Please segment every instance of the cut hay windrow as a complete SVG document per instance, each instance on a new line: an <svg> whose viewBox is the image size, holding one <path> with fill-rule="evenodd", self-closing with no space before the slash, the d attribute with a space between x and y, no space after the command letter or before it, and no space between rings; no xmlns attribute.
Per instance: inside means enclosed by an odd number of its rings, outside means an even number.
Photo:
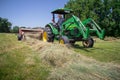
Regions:
<svg viewBox="0 0 120 80"><path fill-rule="evenodd" d="M31 44L31 48L39 53L38 56L44 64L48 64L48 65L52 66L52 69L50 74L48 78L48 80L119 80L120 78L120 66L112 63L106 63L100 62L95 60L82 55L75 52L70 48L69 48L64 45L62 45L54 43L47 43L33 39L26 41L30 46Z"/></svg>

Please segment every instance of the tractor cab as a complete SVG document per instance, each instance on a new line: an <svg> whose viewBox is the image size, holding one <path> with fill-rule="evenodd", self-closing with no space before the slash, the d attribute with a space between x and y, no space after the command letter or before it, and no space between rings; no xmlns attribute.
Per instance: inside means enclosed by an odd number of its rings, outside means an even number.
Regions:
<svg viewBox="0 0 120 80"><path fill-rule="evenodd" d="M57 9L51 12L53 15L52 21L55 22L55 14L59 14L63 16L64 20L66 18L66 14L70 14L74 11L73 10L65 8L61 8Z"/></svg>

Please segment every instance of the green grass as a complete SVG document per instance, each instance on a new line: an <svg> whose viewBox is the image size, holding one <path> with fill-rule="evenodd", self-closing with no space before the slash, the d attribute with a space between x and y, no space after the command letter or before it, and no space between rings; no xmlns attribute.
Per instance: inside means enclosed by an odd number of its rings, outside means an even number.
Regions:
<svg viewBox="0 0 120 80"><path fill-rule="evenodd" d="M3 33L5 34L0 34L0 80L118 80L120 79L119 74L120 76L120 69L119 65L120 61L120 53L119 45L120 47L120 42L119 40L109 41L105 41L97 40L93 48L83 48L81 44L81 42L76 43L76 44L72 49L71 47L69 48L63 45L59 45L58 43L45 43L41 41L35 39L29 38L25 41L17 41L16 35L14 34L7 34ZM88 57L91 57L95 59L91 59ZM111 62L113 63L108 63ZM116 63L118 64L113 64Z"/></svg>
<svg viewBox="0 0 120 80"><path fill-rule="evenodd" d="M84 55L95 59L99 61L106 62L113 62L119 64L120 64L120 39L111 41L105 41L97 39L95 43L94 42L94 47L92 48L83 48L81 42L77 42L74 47L73 47L76 52Z"/></svg>
<svg viewBox="0 0 120 80"><path fill-rule="evenodd" d="M17 41L16 35L14 34L0 34L0 80L45 80L49 74L50 67L46 65L43 64L39 58L38 56L37 58L38 53L33 51L34 50L32 50L22 42Z"/></svg>

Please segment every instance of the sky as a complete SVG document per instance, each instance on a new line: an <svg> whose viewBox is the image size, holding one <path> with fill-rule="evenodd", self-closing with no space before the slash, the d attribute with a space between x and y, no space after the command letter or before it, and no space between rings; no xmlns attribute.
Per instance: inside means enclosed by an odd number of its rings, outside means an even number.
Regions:
<svg viewBox="0 0 120 80"><path fill-rule="evenodd" d="M10 21L12 24L12 26L18 26L22 27L20 26L31 27L43 27L47 24L51 22L52 18L52 16L51 11L52 11L58 8L63 8L64 6L69 0L0 0L0 17L5 18L7 18L9 22Z"/></svg>

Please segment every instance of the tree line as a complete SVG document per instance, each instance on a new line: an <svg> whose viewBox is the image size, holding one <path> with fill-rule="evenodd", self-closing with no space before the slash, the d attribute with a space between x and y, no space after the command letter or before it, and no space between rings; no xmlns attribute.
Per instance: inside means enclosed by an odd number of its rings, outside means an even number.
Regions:
<svg viewBox="0 0 120 80"><path fill-rule="evenodd" d="M120 37L120 0L69 0L65 6L63 7L68 8L69 8L73 10L74 11L73 14L79 17L81 21L82 21L88 18L91 18L95 20L101 28L105 28L106 36L109 36ZM12 23L7 20L9 19L3 18L0 17L0 32L18 32L19 26L15 26L12 28L11 29Z"/></svg>
<svg viewBox="0 0 120 80"><path fill-rule="evenodd" d="M12 23L7 20L9 19L3 18L0 17L0 32L6 32L6 33L10 32L12 24Z"/></svg>
<svg viewBox="0 0 120 80"><path fill-rule="evenodd" d="M69 8L73 10L74 11L73 14L79 17L81 21L82 21L88 18L91 18L95 20L101 28L105 28L106 32L107 37L108 36L112 36L116 37L120 36L120 0L70 0L66 3L68 4L65 4L65 8Z"/></svg>
<svg viewBox="0 0 120 80"><path fill-rule="evenodd" d="M18 33L20 27L18 26L13 26L13 29L12 26L11 28L12 24L7 18L4 18L0 17L0 33Z"/></svg>
<svg viewBox="0 0 120 80"><path fill-rule="evenodd" d="M12 25L13 24L9 21L7 20L9 19L0 17L0 33L18 33L19 32L19 28L23 28L32 29L37 29L41 28L42 30L42 27L34 27L34 28L22 26L15 26L11 27Z"/></svg>

